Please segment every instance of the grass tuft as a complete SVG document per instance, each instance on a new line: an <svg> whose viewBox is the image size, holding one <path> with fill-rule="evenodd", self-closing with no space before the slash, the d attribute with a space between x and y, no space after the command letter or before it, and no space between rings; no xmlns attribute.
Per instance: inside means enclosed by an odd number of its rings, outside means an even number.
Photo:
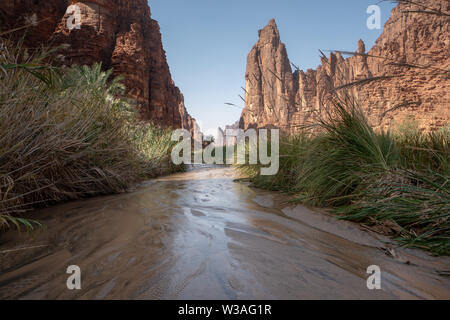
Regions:
<svg viewBox="0 0 450 320"><path fill-rule="evenodd" d="M248 165L240 166L241 170L250 177L255 186L272 190L291 192L295 201L313 205L330 207L340 218L364 223L370 225L388 227L389 232L402 246L426 249L435 255L450 255L450 201L449 146L450 132L445 128L436 132L424 134L414 130L397 131L394 135L388 132L374 132L360 108L349 100L335 100L334 106L318 123L319 129L313 134L305 132L295 136L283 136L280 142L280 170L276 176L260 176L259 165Z"/></svg>
<svg viewBox="0 0 450 320"><path fill-rule="evenodd" d="M34 208L58 202L92 196L126 191L131 185L146 178L171 172L177 168L170 164L170 152L173 145L168 131L139 121L135 104L123 98L124 88L119 79L112 79L112 71L103 71L100 64L67 68L59 68L50 63L53 52L43 49L30 52L22 47L20 42L13 44L7 40L0 38L0 168L0 228L23 227L29 230L39 226L38 222L25 219L23 214Z"/></svg>

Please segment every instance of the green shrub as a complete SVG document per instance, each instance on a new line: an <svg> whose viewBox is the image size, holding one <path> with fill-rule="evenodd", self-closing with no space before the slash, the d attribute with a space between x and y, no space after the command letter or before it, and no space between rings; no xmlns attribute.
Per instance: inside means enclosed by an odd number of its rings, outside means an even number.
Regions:
<svg viewBox="0 0 450 320"><path fill-rule="evenodd" d="M56 202L85 197L126 191L131 185L145 178L170 172L175 169L170 164L169 158L172 145L169 132L139 121L133 103L120 97L124 88L119 79L111 79L111 71L102 71L100 63L90 67L55 68L49 62L51 53L41 49L32 55L18 45L12 45L6 40L0 40L0 114L0 227L17 226L23 225L29 229L34 225L20 216L32 208Z"/></svg>

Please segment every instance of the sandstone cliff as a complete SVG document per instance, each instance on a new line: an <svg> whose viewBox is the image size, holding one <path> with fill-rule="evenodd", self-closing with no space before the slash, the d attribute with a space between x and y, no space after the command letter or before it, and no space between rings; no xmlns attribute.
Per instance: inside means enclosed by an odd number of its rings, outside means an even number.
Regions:
<svg viewBox="0 0 450 320"><path fill-rule="evenodd" d="M151 18L151 12L146 0L90 0L86 1L66 0L0 0L0 25L3 30L24 25L32 17L40 23L27 30L27 44L34 46L45 44L57 45L68 44L62 53L65 58L65 64L90 64L102 61L104 68L114 68L114 75L122 75L128 96L138 101L143 119L152 121L162 126L187 129L192 132L199 129L194 119L188 114L184 105L184 97L173 82L162 44L159 24ZM66 12L69 5L77 5L81 14L81 28L69 30L67 21L73 16L73 12Z"/></svg>
<svg viewBox="0 0 450 320"><path fill-rule="evenodd" d="M433 130L450 123L450 84L448 78L448 72L450 65L450 53L449 20L450 2L442 0L429 0L420 2L427 5L427 9L420 6L401 3L393 10L383 32L372 49L367 54L363 41L359 40L357 52L345 60L340 53L331 53L316 70L292 70L285 46L281 41L276 22L272 19L265 28L259 31L259 40L248 55L245 79L246 83L246 103L240 122L241 128L261 127L273 125L289 132L294 132L303 125L311 122L327 108L327 97L329 92L347 83L361 83L347 89L355 97L374 127L382 129L394 128L407 119L414 119L422 130ZM432 9L439 10L447 15L414 12ZM411 65L428 67L424 69L412 67ZM376 81L364 81L367 79L380 79Z"/></svg>
<svg viewBox="0 0 450 320"><path fill-rule="evenodd" d="M237 134L238 134L237 130L240 129L240 122L236 121L234 124L225 126L225 129L222 129L220 126L217 131L217 136L215 141L215 145L218 146L225 146L229 145L233 146L236 145L237 141Z"/></svg>

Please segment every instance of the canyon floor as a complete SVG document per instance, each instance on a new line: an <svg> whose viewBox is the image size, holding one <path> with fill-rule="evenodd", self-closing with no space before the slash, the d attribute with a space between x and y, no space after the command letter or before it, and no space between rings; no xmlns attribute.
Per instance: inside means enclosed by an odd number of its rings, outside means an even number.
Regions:
<svg viewBox="0 0 450 320"><path fill-rule="evenodd" d="M450 298L450 278L443 276L449 270L450 258L435 258L422 251L394 248L389 240L349 222L339 221L323 212L289 204L283 195L251 188L246 183L235 182L236 175L232 168L201 168L147 182L131 193L72 202L36 212L33 217L44 223L47 228L29 235L8 232L0 235L0 299L43 299L446 299ZM66 269L70 265L78 265L81 269L81 290L68 290ZM375 264L381 268L381 290L368 290L366 268Z"/></svg>

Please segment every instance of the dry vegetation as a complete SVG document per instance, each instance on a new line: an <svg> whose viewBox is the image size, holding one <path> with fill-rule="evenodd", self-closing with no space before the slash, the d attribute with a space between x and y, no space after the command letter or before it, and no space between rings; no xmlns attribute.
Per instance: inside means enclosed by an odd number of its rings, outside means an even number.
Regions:
<svg viewBox="0 0 450 320"><path fill-rule="evenodd" d="M102 71L100 65L66 68L58 68L49 63L55 52L43 49L35 51L23 49L20 42L14 44L5 39L0 40L0 228L15 227L33 228L40 223L24 218L24 213L33 208L71 199L126 191L131 185L145 178L170 172L176 169L170 162L171 141L169 132L139 121L132 102L119 97L124 89L119 79L111 79L111 71Z"/></svg>

